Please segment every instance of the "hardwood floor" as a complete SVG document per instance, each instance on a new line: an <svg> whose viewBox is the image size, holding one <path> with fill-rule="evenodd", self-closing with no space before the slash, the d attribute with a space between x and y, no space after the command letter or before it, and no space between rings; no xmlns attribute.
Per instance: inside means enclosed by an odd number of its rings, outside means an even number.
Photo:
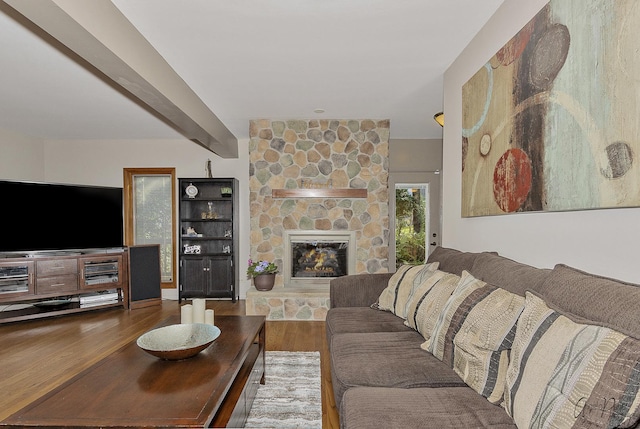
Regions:
<svg viewBox="0 0 640 429"><path fill-rule="evenodd" d="M170 315L179 314L179 304L175 301L163 301L161 306L147 307L129 311L119 310L96 311L39 320L0 325L0 405L0 422L7 417L124 345L132 341ZM324 322L312 321L267 321L266 349L286 351L321 351L321 362L323 429L339 428L338 416L333 398ZM216 315L245 315L245 301L236 302L209 300L206 307L214 309Z"/></svg>

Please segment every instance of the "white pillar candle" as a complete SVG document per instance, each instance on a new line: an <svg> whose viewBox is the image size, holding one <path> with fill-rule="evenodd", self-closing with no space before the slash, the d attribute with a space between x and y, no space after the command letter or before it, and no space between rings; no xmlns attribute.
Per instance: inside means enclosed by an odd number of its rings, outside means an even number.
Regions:
<svg viewBox="0 0 640 429"><path fill-rule="evenodd" d="M205 323L205 315L206 299L197 299L197 298L192 300L193 306L193 323Z"/></svg>
<svg viewBox="0 0 640 429"><path fill-rule="evenodd" d="M189 324L193 323L193 308L191 304L186 304L181 307L181 323L184 324Z"/></svg>
<svg viewBox="0 0 640 429"><path fill-rule="evenodd" d="M205 312L205 323L210 325L214 325L214 310L212 309L207 309Z"/></svg>

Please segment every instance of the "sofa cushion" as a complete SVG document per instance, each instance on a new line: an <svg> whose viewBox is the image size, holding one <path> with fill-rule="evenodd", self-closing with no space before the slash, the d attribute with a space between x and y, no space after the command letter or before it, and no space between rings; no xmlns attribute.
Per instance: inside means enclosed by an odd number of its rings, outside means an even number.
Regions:
<svg viewBox="0 0 640 429"><path fill-rule="evenodd" d="M540 295L551 308L559 311L575 320L571 315L584 319L577 321L597 324L609 327L627 335L640 339L640 312L637 305L640 301L640 289L639 285L590 274L558 263L553 269L540 289Z"/></svg>
<svg viewBox="0 0 640 429"><path fill-rule="evenodd" d="M355 386L399 387L403 388L418 387L464 386L464 383L455 372L430 354L420 348L422 337L416 331L409 330L405 332L363 333L349 333L334 335L331 341L331 374L335 400L338 407L345 390Z"/></svg>
<svg viewBox="0 0 640 429"><path fill-rule="evenodd" d="M468 270L474 277L485 282L517 294L524 297L526 290L539 290L544 281L546 280L551 270L538 268L517 262L499 255L488 253L481 253L475 258L472 269Z"/></svg>
<svg viewBox="0 0 640 429"><path fill-rule="evenodd" d="M502 429L517 429L513 421L501 407L492 404L468 387L417 388L412 389L357 387L348 390L344 396L340 410L340 428L345 429L399 428L475 429L479 428Z"/></svg>
<svg viewBox="0 0 640 429"><path fill-rule="evenodd" d="M637 423L639 410L640 366L640 341L603 326L580 324L549 308L542 299L528 292L526 296L526 304L518 323L506 379L505 408L519 427L552 427L556 428L573 427L630 427Z"/></svg>
<svg viewBox="0 0 640 429"><path fill-rule="evenodd" d="M509 353L515 334L517 320L524 307L524 298L520 296L477 279L465 270L458 285L450 297L438 319L431 338L424 343L423 347L447 364L472 388L493 403L502 403L505 378L508 365Z"/></svg>
<svg viewBox="0 0 640 429"><path fill-rule="evenodd" d="M428 278L434 275L438 267L438 262L420 265L402 265L389 280L388 285L382 292L375 307L381 310L389 311L401 318L406 319L406 305L409 298L415 285L418 285Z"/></svg>
<svg viewBox="0 0 640 429"><path fill-rule="evenodd" d="M403 320L391 313L377 310L367 307L340 307L330 309L327 313L325 323L327 335L327 339L330 345L331 339L334 335L344 333L388 332L406 332L410 330L404 325Z"/></svg>
<svg viewBox="0 0 640 429"><path fill-rule="evenodd" d="M426 263L439 262L439 269L451 273L458 275L461 275L464 270L470 271L477 257L483 253L464 252L454 249L438 246L431 252ZM496 255L498 254L494 252L486 252Z"/></svg>
<svg viewBox="0 0 640 429"><path fill-rule="evenodd" d="M431 335L439 315L460 280L460 276L454 274L441 272L443 275L435 275L415 288L407 304L407 318L404 325L416 330L422 335L424 339L429 339Z"/></svg>
<svg viewBox="0 0 640 429"><path fill-rule="evenodd" d="M387 287L389 279L395 273L361 273L333 278L330 282L330 308L347 307L368 307L375 303L379 297L380 293Z"/></svg>

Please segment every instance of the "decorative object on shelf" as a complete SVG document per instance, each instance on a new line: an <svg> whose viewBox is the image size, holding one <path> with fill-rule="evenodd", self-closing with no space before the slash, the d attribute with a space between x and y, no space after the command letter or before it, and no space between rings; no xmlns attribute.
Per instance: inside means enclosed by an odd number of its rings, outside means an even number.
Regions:
<svg viewBox="0 0 640 429"><path fill-rule="evenodd" d="M184 244L183 246L184 252L182 253L187 254L200 254L201 252L201 247L200 245L196 245Z"/></svg>
<svg viewBox="0 0 640 429"><path fill-rule="evenodd" d="M232 194L232 188L230 187L222 187L221 190L221 196L224 197L230 197Z"/></svg>
<svg viewBox="0 0 640 429"><path fill-rule="evenodd" d="M187 230L186 235L191 237L195 237L199 235L198 234L193 227L188 227Z"/></svg>
<svg viewBox="0 0 640 429"><path fill-rule="evenodd" d="M225 238L232 238L232 230L228 229L230 230L225 230L224 235Z"/></svg>
<svg viewBox="0 0 640 429"><path fill-rule="evenodd" d="M163 327L152 330L142 335L138 338L136 343L141 349L150 354L164 360L180 360L189 358L194 356L212 344L219 336L221 332L219 328L215 326L202 323L193 323L191 324L177 324Z"/></svg>
<svg viewBox="0 0 640 429"><path fill-rule="evenodd" d="M186 195L190 198L195 198L198 193L198 188L191 183L185 188L185 191Z"/></svg>
<svg viewBox="0 0 640 429"><path fill-rule="evenodd" d="M213 208L213 202L208 202L208 211L204 212L201 213L201 215L202 219L217 219L218 215L217 214Z"/></svg>
<svg viewBox="0 0 640 429"><path fill-rule="evenodd" d="M332 178L327 181L323 182L319 182L307 179L301 179L299 188L304 189L333 189L333 187Z"/></svg>
<svg viewBox="0 0 640 429"><path fill-rule="evenodd" d="M231 253L231 246L229 245L224 245L223 248L223 253L227 254Z"/></svg>
<svg viewBox="0 0 640 429"><path fill-rule="evenodd" d="M275 280L275 276L278 271L278 268L273 262L261 261L254 262L249 258L248 264L247 275L253 278L254 285L258 291L267 291L273 288Z"/></svg>
<svg viewBox="0 0 640 429"><path fill-rule="evenodd" d="M210 158L209 160L208 158L205 164L205 169L206 175L208 178L212 178L212 166Z"/></svg>

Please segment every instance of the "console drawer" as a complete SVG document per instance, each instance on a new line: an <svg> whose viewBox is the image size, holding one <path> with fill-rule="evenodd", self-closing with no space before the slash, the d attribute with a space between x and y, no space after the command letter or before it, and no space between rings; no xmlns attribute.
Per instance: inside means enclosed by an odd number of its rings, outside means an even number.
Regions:
<svg viewBox="0 0 640 429"><path fill-rule="evenodd" d="M56 259L36 261L36 269L37 277L46 277L73 274L78 274L78 263L76 258L72 258L70 259Z"/></svg>
<svg viewBox="0 0 640 429"><path fill-rule="evenodd" d="M37 278L36 285L36 293L40 294L78 291L78 278L76 274L70 274L66 275L44 278Z"/></svg>

